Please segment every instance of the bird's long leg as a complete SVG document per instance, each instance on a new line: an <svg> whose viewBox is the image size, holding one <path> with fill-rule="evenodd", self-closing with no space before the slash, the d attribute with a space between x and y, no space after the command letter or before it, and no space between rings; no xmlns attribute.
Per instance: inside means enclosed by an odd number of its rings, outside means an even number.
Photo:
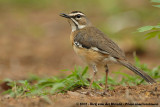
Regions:
<svg viewBox="0 0 160 107"><path fill-rule="evenodd" d="M105 85L105 90L103 91L107 91L108 83L107 85L108 75L109 70L107 64L105 67L106 76Z"/></svg>
<svg viewBox="0 0 160 107"><path fill-rule="evenodd" d="M97 72L97 68L96 65L92 65L93 71L93 76L91 80L90 87L89 85L89 90L91 90L91 87L94 80Z"/></svg>

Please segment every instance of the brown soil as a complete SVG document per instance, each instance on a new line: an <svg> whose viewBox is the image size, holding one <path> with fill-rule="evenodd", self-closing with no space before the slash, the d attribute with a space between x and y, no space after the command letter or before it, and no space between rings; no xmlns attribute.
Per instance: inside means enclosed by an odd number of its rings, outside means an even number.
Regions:
<svg viewBox="0 0 160 107"><path fill-rule="evenodd" d="M27 78L29 74L34 74L45 77L46 76L62 75L62 71L61 73L60 70L67 69L73 69L75 65L80 65L84 66L83 62L76 55L73 51L69 40L70 28L68 23L62 18L60 18L57 14L61 12L55 10L31 11L17 12L9 10L11 11L1 12L0 23L1 27L0 32L0 82L4 79L9 78L15 80L23 80ZM70 91L64 94L60 94L52 95L48 96L50 100L46 98L36 96L34 97L30 97L10 98L6 95L0 95L0 107L75 107L80 105L83 106L92 106L93 103L97 104L99 103L106 104L104 103L123 104L127 103L130 104L147 104L149 103L156 104L160 102L160 83L152 85L126 86L115 86L115 89L105 94L107 95L101 94L103 90L97 91L93 90L89 95L83 94L89 91L84 89L74 91L72 92ZM143 53L140 58L142 63L148 64L150 68L159 65L160 61L159 59L160 57L153 49L146 46L147 54ZM126 52L132 50L136 51L136 46L126 47L130 50L126 50ZM111 71L119 68L111 66ZM122 41L122 45L126 46L125 41ZM101 71L97 74L102 74L105 72ZM130 57L131 61L133 62L133 57ZM66 74L70 74L67 71ZM126 71L130 72L129 70ZM145 106L149 107L148 105ZM122 48L125 49L125 47ZM132 54L129 55L132 56ZM1 92L1 86L0 89Z"/></svg>
<svg viewBox="0 0 160 107"><path fill-rule="evenodd" d="M74 91L68 91L67 93L63 94L57 94L48 96L49 100L43 97L35 97L37 96L30 98L26 97L14 98L10 98L6 96L0 97L0 107L70 107L85 106L89 107L98 106L102 107L106 106L110 106L114 107L119 106L123 106L138 105L143 105L143 107L151 107L154 105L159 106L160 104L160 83L156 83L158 84L149 85L129 86L115 86L115 88L114 90L110 90L106 93L104 95L103 90L92 90L89 94L85 92L89 92L88 90L84 89L82 89Z"/></svg>

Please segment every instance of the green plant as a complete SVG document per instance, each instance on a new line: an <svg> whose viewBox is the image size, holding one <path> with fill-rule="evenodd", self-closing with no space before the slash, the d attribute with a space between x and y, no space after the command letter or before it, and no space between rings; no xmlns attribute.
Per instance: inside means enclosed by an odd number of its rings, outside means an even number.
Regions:
<svg viewBox="0 0 160 107"><path fill-rule="evenodd" d="M70 91L75 90L82 87L84 88L88 87L90 82L89 81L87 72L88 68L89 67L85 67L83 70L81 67L75 67L75 70L70 72L72 73L71 74L64 78L55 77L55 76L48 78L41 78L37 76L33 75L28 78L28 80L23 80L15 81L8 79L4 81L8 81L8 85L12 87L12 88L4 92L4 94L8 94L13 97L26 96L35 96L33 95L41 96L45 96L49 94L62 93L63 93L70 90ZM112 90L114 89L114 85L133 85L146 84L146 83L143 79L136 75L131 75L124 73L120 71L113 72L115 75L112 77L108 76L108 81L109 89ZM157 80L160 78L160 66L156 67L152 69L149 69L146 64L141 64L139 59L135 55L135 65L139 68L143 70L153 78ZM99 85L101 84L105 84L105 76L100 79L101 80L95 81L93 82L92 87L96 89L101 89L103 88ZM123 76L121 80L119 80L119 75Z"/></svg>
<svg viewBox="0 0 160 107"><path fill-rule="evenodd" d="M160 24L158 24L154 26L144 26L138 29L137 28L138 32L148 32L145 34L146 38L146 39L150 39L154 37L158 36L159 40L160 38ZM160 0L151 0L151 2L158 3L158 4L152 6L160 8L160 4L159 6Z"/></svg>
<svg viewBox="0 0 160 107"><path fill-rule="evenodd" d="M160 38L160 24L159 24L155 26L145 26L138 29L138 32L148 32L145 34L146 38L146 39L150 39L154 37L158 36L159 40Z"/></svg>
<svg viewBox="0 0 160 107"><path fill-rule="evenodd" d="M64 78L53 77L49 78L40 78L36 76L33 76L33 75L27 80L13 81L9 79L5 80L5 81L9 83L7 84L13 88L4 92L4 94L10 94L10 96L15 97L24 96L41 95L53 94L55 93L62 92L62 93L69 90L72 90L78 87L85 87L89 85L89 81L87 80L86 73L87 73L88 67L87 67L84 69L83 69L80 67L75 67L75 69L74 71L70 71L73 73L68 76ZM32 83L32 81L37 81L34 83Z"/></svg>
<svg viewBox="0 0 160 107"><path fill-rule="evenodd" d="M151 2L156 3L158 4L152 6L156 7L160 8L160 3L159 5L160 1L160 0L151 0Z"/></svg>

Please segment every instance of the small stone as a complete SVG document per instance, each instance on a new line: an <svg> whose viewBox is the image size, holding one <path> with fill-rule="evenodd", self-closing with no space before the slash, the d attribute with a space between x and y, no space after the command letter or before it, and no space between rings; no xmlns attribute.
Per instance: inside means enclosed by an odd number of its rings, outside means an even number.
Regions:
<svg viewBox="0 0 160 107"><path fill-rule="evenodd" d="M81 94L77 92L68 91L68 93L67 91L68 95L72 96L83 97L86 95L82 94Z"/></svg>

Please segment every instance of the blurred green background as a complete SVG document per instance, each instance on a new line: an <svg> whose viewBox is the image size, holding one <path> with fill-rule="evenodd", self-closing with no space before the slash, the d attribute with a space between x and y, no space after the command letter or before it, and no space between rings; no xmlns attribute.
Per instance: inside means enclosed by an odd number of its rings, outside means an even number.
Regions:
<svg viewBox="0 0 160 107"><path fill-rule="evenodd" d="M143 63L147 63L151 67L159 65L160 51L160 41L157 37L149 40L145 39L144 33L139 33L135 31L140 27L147 25L155 25L160 22L160 9L152 6L154 4L147 0L92 0L0 0L0 78L24 79L28 74L32 73L43 76L46 75L55 75L61 73L60 70L67 69L73 69L74 65L85 65L75 54L72 49L69 37L71 29L67 21L59 16L59 13L68 13L74 10L78 10L84 12L95 26L101 30L116 42L125 51L128 58L133 62L133 52L135 51L140 58Z"/></svg>

